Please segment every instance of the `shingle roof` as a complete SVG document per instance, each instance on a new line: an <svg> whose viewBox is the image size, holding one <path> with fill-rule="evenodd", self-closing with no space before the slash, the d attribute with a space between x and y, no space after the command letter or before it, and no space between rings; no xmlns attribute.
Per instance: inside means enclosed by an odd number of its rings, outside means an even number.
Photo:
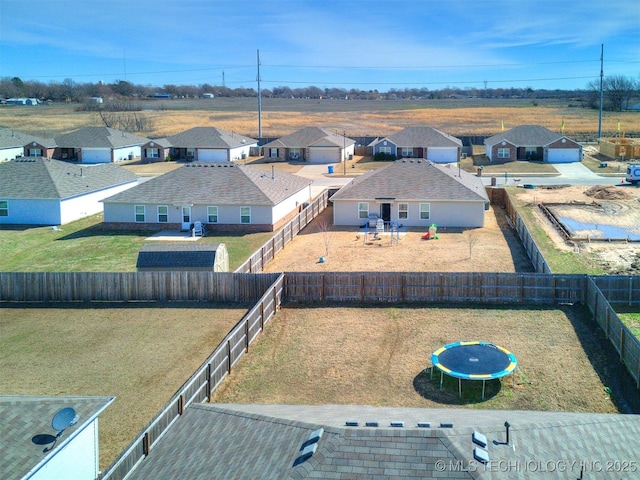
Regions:
<svg viewBox="0 0 640 480"><path fill-rule="evenodd" d="M305 148L311 146L347 146L355 144L354 139L347 138L319 127L305 127L293 133L284 136L263 146L266 148L280 146L288 148Z"/></svg>
<svg viewBox="0 0 640 480"><path fill-rule="evenodd" d="M213 268L217 251L220 246L225 244L216 243L196 244L192 243L180 244L145 244L139 252L136 267L139 268L153 268L158 269L165 268L169 269L174 268L198 268L209 267Z"/></svg>
<svg viewBox="0 0 640 480"><path fill-rule="evenodd" d="M59 449L84 426L102 412L107 406L113 402L114 397L57 397L35 396L0 396L0 452L0 470L3 478L21 478L39 463L51 456ZM54 435L58 433L51 427L52 419L59 410L68 407L72 407L80 417L75 425L68 427L58 441L52 453L43 453L43 449L51 445L39 445L33 442L32 438L37 435Z"/></svg>
<svg viewBox="0 0 640 480"><path fill-rule="evenodd" d="M5 127L0 127L0 149L10 148L23 147L35 141L36 142L44 146L51 147L56 147L54 139L39 137L25 133L16 131Z"/></svg>
<svg viewBox="0 0 640 480"><path fill-rule="evenodd" d="M255 139L213 127L195 127L178 134L167 137L171 146L179 148L224 148L224 149L256 144L259 142Z"/></svg>
<svg viewBox="0 0 640 480"><path fill-rule="evenodd" d="M400 200L458 201L488 201L488 196L480 179L450 164L435 164L425 160L413 160L401 159L379 169L370 171L356 178L332 196L332 200L373 200L377 198L394 198Z"/></svg>
<svg viewBox="0 0 640 480"><path fill-rule="evenodd" d="M147 457L129 477L133 480L151 478L230 479L234 478L279 479L329 478L340 479L365 478L504 478L523 479L531 477L533 469L545 465L568 468L564 471L575 479L580 473L580 462L630 464L637 458L637 439L640 434L640 415L626 415L462 409L431 409L330 405L320 406L297 405L196 404L188 408L183 416L169 429ZM473 460L472 431L478 431L487 437L490 463L486 468ZM305 461L296 461L311 433L320 428L324 429L315 453ZM510 422L510 444L506 445L504 421ZM346 421L359 421L359 427L346 427ZM378 427L366 427L366 422L378 421ZM404 422L404 427L390 427L392 422ZM429 422L431 427L418 427L418 422ZM453 428L440 428L441 423L451 423Z"/></svg>
<svg viewBox="0 0 640 480"><path fill-rule="evenodd" d="M490 137L484 140L485 145L494 145L504 140L516 146L545 146L564 137L563 135L553 132L542 126L538 125L522 125Z"/></svg>
<svg viewBox="0 0 640 480"><path fill-rule="evenodd" d="M84 127L76 131L54 137L57 145L63 148L120 148L130 146L138 146L147 143L150 139L112 128L104 127Z"/></svg>
<svg viewBox="0 0 640 480"><path fill-rule="evenodd" d="M462 147L462 141L457 138L433 128L416 126L417 127L407 127L400 131L386 137L377 142L387 139L397 146L402 147Z"/></svg>
<svg viewBox="0 0 640 480"><path fill-rule="evenodd" d="M136 182L138 177L120 166L112 164L84 165L39 157L25 157L12 161L0 163L0 197L4 198L39 199L64 199L101 190L118 185Z"/></svg>
<svg viewBox="0 0 640 480"><path fill-rule="evenodd" d="M129 203L180 204L274 206L309 185L311 180L283 172L268 173L254 167L230 163L195 162L181 167L104 200L105 203Z"/></svg>

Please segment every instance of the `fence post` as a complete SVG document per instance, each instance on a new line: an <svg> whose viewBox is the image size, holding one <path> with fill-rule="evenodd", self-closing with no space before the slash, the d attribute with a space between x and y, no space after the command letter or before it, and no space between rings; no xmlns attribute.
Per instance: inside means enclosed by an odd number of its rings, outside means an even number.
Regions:
<svg viewBox="0 0 640 480"><path fill-rule="evenodd" d="M609 340L609 327L610 311L608 307L605 312L605 329L606 339Z"/></svg>
<svg viewBox="0 0 640 480"><path fill-rule="evenodd" d="M247 317L245 320L245 334L246 342L245 349L245 353L248 353L249 349L249 321Z"/></svg>
<svg viewBox="0 0 640 480"><path fill-rule="evenodd" d="M365 278L363 273L360 277L361 281L360 289L361 295L360 293L361 301L364 302L365 298Z"/></svg>
<svg viewBox="0 0 640 480"><path fill-rule="evenodd" d="M624 325L622 322L618 322L620 323L620 361L624 363L624 337L625 333L624 329Z"/></svg>
<svg viewBox="0 0 640 480"><path fill-rule="evenodd" d="M184 411L184 396L182 395L180 395L178 399L178 411L179 415L183 415Z"/></svg>
<svg viewBox="0 0 640 480"><path fill-rule="evenodd" d="M228 340L227 343L227 347L228 367L228 373L230 376L231 372L232 365L231 354L231 349L230 340Z"/></svg>
<svg viewBox="0 0 640 480"><path fill-rule="evenodd" d="M143 455L148 456L150 452L150 440L149 433L148 431L144 433L143 442Z"/></svg>

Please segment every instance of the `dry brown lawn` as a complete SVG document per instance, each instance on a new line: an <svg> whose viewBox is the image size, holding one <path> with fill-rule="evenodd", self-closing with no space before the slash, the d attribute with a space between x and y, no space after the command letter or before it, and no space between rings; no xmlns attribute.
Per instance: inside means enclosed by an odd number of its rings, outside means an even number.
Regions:
<svg viewBox="0 0 640 480"><path fill-rule="evenodd" d="M116 304L112 305L0 305L0 395L116 396L116 400L100 417L100 435L101 467L109 465L216 348L224 337L246 312L242 306L221 304L187 304L179 303L152 307L142 304L137 306Z"/></svg>
<svg viewBox="0 0 640 480"><path fill-rule="evenodd" d="M214 394L212 401L226 403L302 404L346 404L430 408L466 404L477 408L593 412L640 411L639 402L633 381L620 366L616 356L596 324L587 319L579 306L563 309L491 307L463 308L431 308L409 305L362 308L324 305L287 305L281 310L233 373ZM481 382L463 382L463 398L459 399L457 380L446 377L444 390L439 390L439 374L435 372L433 381L424 373L433 351L444 344L461 340L486 340L507 348L517 357L520 369L513 377L487 382L487 399L481 400ZM632 386L625 391L624 382Z"/></svg>
<svg viewBox="0 0 640 480"><path fill-rule="evenodd" d="M570 136L577 133L598 132L598 111L559 105L534 106L521 102L519 106L504 106L498 101L493 105L467 107L458 101L447 102L331 101L312 101L277 99L265 99L263 103L262 132L265 137L275 137L290 133L304 126L317 126L341 132L346 131L348 136L386 136L408 126L428 125L454 135L490 135L500 132L502 121L507 129L524 124L539 124L558 132L564 119L566 128L564 133ZM153 137L172 135L196 126L213 126L255 137L259 134L256 99L216 99L211 102L185 102L185 110L163 110L159 102L144 103L143 109L152 109L144 112L149 128L142 134ZM34 108L0 108L0 125L43 136L52 136L89 125L102 126L103 122L97 113L75 111L76 105L53 105ZM632 112L605 112L603 119L603 133L613 136L617 131L617 122L619 118L625 131L640 131L640 117Z"/></svg>
<svg viewBox="0 0 640 480"><path fill-rule="evenodd" d="M267 265L265 272L296 271L404 271L409 272L422 271L445 272L531 272L532 268L516 232L507 224L504 209L494 205L485 215L485 227L476 229L438 229L438 240L421 240L427 230L411 229L406 233L401 233L399 241L392 245L389 235L382 235L380 241L375 241L359 232L358 227L331 227L327 233L320 226L326 221L330 226L334 209L330 206L314 220ZM324 263L319 262L320 257L326 258ZM328 241L328 254L324 241Z"/></svg>

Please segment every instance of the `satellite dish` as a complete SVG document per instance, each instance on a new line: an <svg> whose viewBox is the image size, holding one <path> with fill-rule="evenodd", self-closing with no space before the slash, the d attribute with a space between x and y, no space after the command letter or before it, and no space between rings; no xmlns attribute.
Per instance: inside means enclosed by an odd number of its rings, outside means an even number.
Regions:
<svg viewBox="0 0 640 480"><path fill-rule="evenodd" d="M76 415L76 411L71 407L67 407L58 411L54 416L51 425L54 430L58 431L60 436L62 431L76 423L79 417Z"/></svg>

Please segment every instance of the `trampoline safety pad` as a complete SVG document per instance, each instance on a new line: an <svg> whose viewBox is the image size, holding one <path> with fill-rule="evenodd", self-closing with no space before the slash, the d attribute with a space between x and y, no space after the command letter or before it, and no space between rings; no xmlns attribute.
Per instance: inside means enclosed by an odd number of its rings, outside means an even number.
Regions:
<svg viewBox="0 0 640 480"><path fill-rule="evenodd" d="M472 380L487 380L496 379L511 374L517 366L517 359L510 351L489 342L477 341L462 341L445 345L432 353L431 358L433 366L445 374L459 379Z"/></svg>

